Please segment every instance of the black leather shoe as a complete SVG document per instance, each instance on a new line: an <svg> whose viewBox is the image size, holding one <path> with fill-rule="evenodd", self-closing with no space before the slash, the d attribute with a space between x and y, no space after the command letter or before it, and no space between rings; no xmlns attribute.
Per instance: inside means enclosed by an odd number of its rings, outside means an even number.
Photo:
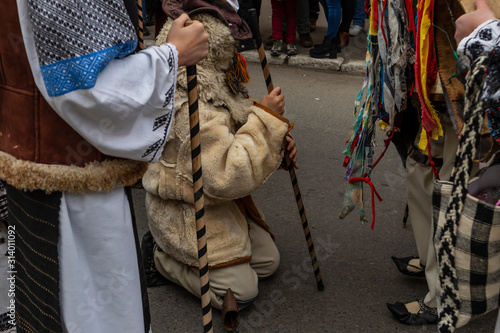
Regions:
<svg viewBox="0 0 500 333"><path fill-rule="evenodd" d="M155 265L154 258L154 250L159 249L150 231L148 231L143 237L141 247L142 259L145 271L146 281L146 285L148 288L151 287L161 286L167 284L168 280L160 274Z"/></svg>
<svg viewBox="0 0 500 333"><path fill-rule="evenodd" d="M418 259L418 257L411 257L399 258L392 256L392 259L396 265L399 271L403 274L414 277L425 277L425 269L422 268L424 267L419 267L412 265L408 263L413 259ZM409 267L413 268L415 270L408 270Z"/></svg>
<svg viewBox="0 0 500 333"><path fill-rule="evenodd" d="M427 306L421 301L415 301L419 303L419 309L417 313L413 313L409 312L405 304L400 302L397 302L394 304L387 303L387 307L396 318L401 322L408 325L426 325L433 324L437 323L438 317L436 308L431 308Z"/></svg>

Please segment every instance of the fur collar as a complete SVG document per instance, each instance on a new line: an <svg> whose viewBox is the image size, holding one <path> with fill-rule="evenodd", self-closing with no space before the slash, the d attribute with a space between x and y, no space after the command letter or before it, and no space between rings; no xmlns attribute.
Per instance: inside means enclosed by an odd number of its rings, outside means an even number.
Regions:
<svg viewBox="0 0 500 333"><path fill-rule="evenodd" d="M209 52L206 58L198 62L197 67L197 79L198 99L202 102L216 106L223 106L228 109L236 123L245 123L247 119L250 106L254 102L240 94L234 95L227 86L225 82L225 71L232 66L233 56L236 49L235 41L231 34L230 29L220 20L208 14L193 15L192 19L195 19L203 23L206 31L209 35ZM181 66L178 70L175 105L175 109L178 111L182 104L187 101L187 85L186 66ZM165 41L173 21L169 18L157 37L156 44L161 46Z"/></svg>

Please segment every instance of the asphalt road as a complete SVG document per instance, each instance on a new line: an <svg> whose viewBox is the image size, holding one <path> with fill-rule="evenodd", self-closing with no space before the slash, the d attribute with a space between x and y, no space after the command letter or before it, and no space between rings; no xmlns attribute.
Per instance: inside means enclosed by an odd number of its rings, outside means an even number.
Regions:
<svg viewBox="0 0 500 333"><path fill-rule="evenodd" d="M363 77L332 72L307 70L296 67L271 67L270 69L275 86L281 86L286 97L286 116L296 124L292 132L297 143L300 168L296 171L325 287L324 291L318 292L288 173L278 170L255 194L255 198L277 238L276 242L281 254L281 265L274 276L259 283L259 297L255 303L242 311L239 332L426 332L438 331L436 326L409 327L401 324L392 317L386 306L386 302L406 301L422 298L426 292L426 282L421 279L407 277L398 272L390 257L417 255L410 224L404 229L401 224L406 201L404 171L393 145L372 173L373 181L384 202L376 202L376 219L374 231L370 229L370 224L360 224L359 207L344 219L339 219L346 183L344 179L343 157L342 153L353 119L353 102L362 84ZM153 332L202 332L201 301L173 283L165 286L149 289ZM249 87L252 97L258 99L267 92L259 64L249 64L249 71L252 77ZM491 313L457 332L493 332L497 313ZM134 190L139 232L141 236L147 231L143 190ZM213 310L214 332L223 332L220 311ZM365 185L365 211L370 222L372 217L369 191ZM381 131L377 131L378 153L382 150L383 138Z"/></svg>

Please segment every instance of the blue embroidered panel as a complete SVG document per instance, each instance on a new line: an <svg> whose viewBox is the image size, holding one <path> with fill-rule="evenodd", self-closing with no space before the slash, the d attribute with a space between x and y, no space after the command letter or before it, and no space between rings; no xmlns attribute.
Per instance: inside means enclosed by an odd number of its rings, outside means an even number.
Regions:
<svg viewBox="0 0 500 333"><path fill-rule="evenodd" d="M90 89L95 85L98 74L115 58L121 58L133 52L137 45L137 40L133 40L124 43L115 45L97 52L74 58L60 61L47 65L41 66L41 72L49 96L54 97L62 95L78 89Z"/></svg>

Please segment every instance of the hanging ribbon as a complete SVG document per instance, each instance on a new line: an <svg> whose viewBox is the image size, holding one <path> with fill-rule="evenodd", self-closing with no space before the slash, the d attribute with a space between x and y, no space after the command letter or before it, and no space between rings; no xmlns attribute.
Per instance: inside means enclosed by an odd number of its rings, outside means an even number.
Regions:
<svg viewBox="0 0 500 333"><path fill-rule="evenodd" d="M432 23L433 17L434 0L421 0L418 5L417 27L416 54L415 68L416 82L416 86L421 106L422 114L422 126L426 132L429 132L431 139L436 140L443 135L443 130L436 111L432 105L429 98L429 75L430 69L435 67L432 64L434 60L433 43L433 27ZM427 135L422 134L420 139L419 148L424 152L427 146Z"/></svg>

